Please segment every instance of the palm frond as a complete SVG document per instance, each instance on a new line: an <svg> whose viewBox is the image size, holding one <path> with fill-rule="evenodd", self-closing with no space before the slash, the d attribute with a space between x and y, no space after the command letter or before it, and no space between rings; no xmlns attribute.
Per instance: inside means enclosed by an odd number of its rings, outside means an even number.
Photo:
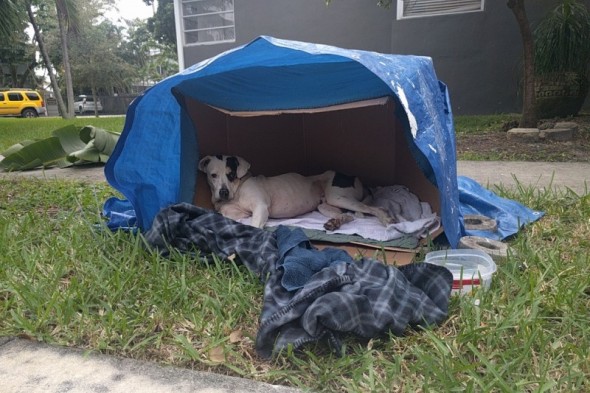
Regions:
<svg viewBox="0 0 590 393"><path fill-rule="evenodd" d="M17 30L22 24L26 17L22 11L23 7L19 7L20 0L0 0L0 21L2 21L0 24L0 36L9 36Z"/></svg>

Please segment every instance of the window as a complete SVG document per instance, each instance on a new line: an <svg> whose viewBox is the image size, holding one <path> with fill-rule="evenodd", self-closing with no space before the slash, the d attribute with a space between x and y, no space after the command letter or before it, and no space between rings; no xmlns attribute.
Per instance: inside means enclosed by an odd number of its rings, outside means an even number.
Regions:
<svg viewBox="0 0 590 393"><path fill-rule="evenodd" d="M25 93L29 100L36 101L40 100L40 98L38 94L36 93L27 93L29 92Z"/></svg>
<svg viewBox="0 0 590 393"><path fill-rule="evenodd" d="M397 19L401 19L433 16L484 11L484 0L397 0Z"/></svg>
<svg viewBox="0 0 590 393"><path fill-rule="evenodd" d="M5 99L4 98L4 94L2 93L0 93L0 101L4 101Z"/></svg>
<svg viewBox="0 0 590 393"><path fill-rule="evenodd" d="M184 41L185 45L211 44L223 42L235 42L234 0L182 0L182 14Z"/></svg>
<svg viewBox="0 0 590 393"><path fill-rule="evenodd" d="M6 95L8 95L8 100L11 101L23 101L24 99L21 93L14 92L10 92Z"/></svg>

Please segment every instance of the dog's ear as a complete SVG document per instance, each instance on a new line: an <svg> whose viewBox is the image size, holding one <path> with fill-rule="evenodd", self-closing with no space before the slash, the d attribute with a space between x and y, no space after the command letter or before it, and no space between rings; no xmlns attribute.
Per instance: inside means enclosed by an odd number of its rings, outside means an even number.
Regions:
<svg viewBox="0 0 590 393"><path fill-rule="evenodd" d="M238 161L237 174L238 178L241 178L245 176L248 172L251 164L244 159L240 157L236 156L236 157Z"/></svg>
<svg viewBox="0 0 590 393"><path fill-rule="evenodd" d="M211 160L211 158L210 156L206 156L199 161L198 168L200 171L205 172L208 165Z"/></svg>

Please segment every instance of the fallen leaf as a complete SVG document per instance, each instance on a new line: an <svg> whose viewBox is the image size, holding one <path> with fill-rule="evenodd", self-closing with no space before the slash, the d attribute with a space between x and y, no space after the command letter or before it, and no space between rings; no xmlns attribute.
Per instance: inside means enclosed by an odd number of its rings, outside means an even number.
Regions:
<svg viewBox="0 0 590 393"><path fill-rule="evenodd" d="M243 340L243 334L241 330L235 330L237 331L234 331L230 334L229 339L230 343L234 344Z"/></svg>
<svg viewBox="0 0 590 393"><path fill-rule="evenodd" d="M209 360L215 363L221 363L225 362L225 358L224 349L222 346L211 348L208 353Z"/></svg>

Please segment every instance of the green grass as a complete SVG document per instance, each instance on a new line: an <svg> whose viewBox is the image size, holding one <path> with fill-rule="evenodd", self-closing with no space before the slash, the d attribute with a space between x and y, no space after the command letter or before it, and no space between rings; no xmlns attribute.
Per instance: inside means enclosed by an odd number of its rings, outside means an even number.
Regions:
<svg viewBox="0 0 590 393"><path fill-rule="evenodd" d="M479 133L492 132L502 130L507 123L518 121L521 115L513 114L497 114L495 115L476 115L454 116L455 130L458 135L473 133Z"/></svg>
<svg viewBox="0 0 590 393"><path fill-rule="evenodd" d="M121 132L124 125L125 117L120 116L118 117L88 117L66 120L56 117L42 117L29 119L21 118L0 118L0 152L17 143L26 140L42 139L50 136L53 130L72 124L79 126L91 125L111 131Z"/></svg>
<svg viewBox="0 0 590 393"><path fill-rule="evenodd" d="M263 298L263 286L242 266L217 260L207 265L197 258L177 254L166 260L145 248L140 236L100 230L102 202L116 192L105 184L28 180L0 180L0 336L15 336L122 356L329 392L406 391L563 391L587 391L590 374L590 256L590 196L579 196L571 192L539 191L532 188L498 189L498 193L548 213L545 218L527 228L509 242L515 253L500 265L489 291L452 299L448 321L436 329L408 333L405 337L386 336L367 341L347 337L344 357L336 357L319 344L306 347L302 352L288 352L268 362L257 357L254 345ZM0 151L21 140L47 137L54 129L73 123L81 126L89 124L115 131L122 131L124 117L112 118L87 118L65 121L58 118L20 119L0 118ZM513 115L461 116L455 118L457 134L498 131L504 123L518 118Z"/></svg>
<svg viewBox="0 0 590 393"><path fill-rule="evenodd" d="M336 357L319 344L306 347L302 352L288 352L269 362L256 357L254 344L263 297L263 287L243 266L219 261L207 264L195 257L176 254L167 260L144 248L141 237L121 232L113 233L99 229L101 205L114 191L105 184L86 184L58 181L0 180L0 336L16 336L111 354L244 377L272 383L298 386L326 392L412 391L587 392L590 373L590 237L590 196L581 197L571 192L538 191L531 188L501 189L497 192L548 213L542 220L528 226L509 242L515 254L500 264L489 291L452 299L448 321L436 329L411 332L405 337L385 336L368 341L346 338L346 356Z"/></svg>

